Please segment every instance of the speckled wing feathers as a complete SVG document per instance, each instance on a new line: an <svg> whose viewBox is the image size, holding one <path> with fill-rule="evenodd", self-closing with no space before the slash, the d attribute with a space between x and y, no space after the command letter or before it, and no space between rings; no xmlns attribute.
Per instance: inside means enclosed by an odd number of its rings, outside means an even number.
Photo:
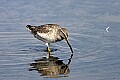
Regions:
<svg viewBox="0 0 120 80"><path fill-rule="evenodd" d="M51 30L57 27L60 28L60 26L56 24L45 24L47 25L42 25L37 27L37 32L42 33L48 33L49 31L53 31Z"/></svg>

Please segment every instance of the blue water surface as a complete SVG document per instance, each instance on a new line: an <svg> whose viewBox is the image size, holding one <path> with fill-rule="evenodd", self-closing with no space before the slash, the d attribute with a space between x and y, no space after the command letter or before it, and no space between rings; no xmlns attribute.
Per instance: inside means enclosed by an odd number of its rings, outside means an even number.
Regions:
<svg viewBox="0 0 120 80"><path fill-rule="evenodd" d="M58 79L63 80L116 80L120 80L120 0L58 0L4 0L0 0L0 80L56 80ZM67 28L69 31L69 39L74 51L74 55L72 59L72 61L69 66L70 70L70 74L66 75L69 77L49 78L47 78L43 76L39 76L42 75L36 71L29 71L30 66L29 64L34 62L37 58L41 58L42 56L46 56L46 52L45 52L41 50L46 49L46 47L43 42L40 41L34 38L25 28L25 26L29 24L32 25L38 25L47 24L49 23L55 23ZM58 57L64 61L65 64L67 62L71 52L68 46L65 41L62 41L57 43L51 44L51 48L53 49L57 49L57 51L50 52L54 55ZM109 27L108 31L105 30Z"/></svg>

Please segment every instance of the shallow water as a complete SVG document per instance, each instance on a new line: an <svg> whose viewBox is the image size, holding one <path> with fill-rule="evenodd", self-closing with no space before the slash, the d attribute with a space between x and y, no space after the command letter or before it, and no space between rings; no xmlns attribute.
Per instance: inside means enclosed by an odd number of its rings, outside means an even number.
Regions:
<svg viewBox="0 0 120 80"><path fill-rule="evenodd" d="M26 0L10 0L12 1L5 0L1 0L0 3L0 80L43 80L41 79L48 80L56 79L65 80L67 79L70 80L120 80L120 35L120 1L118 0L98 0L63 0L59 1L55 0L49 1L51 0L41 0L43 1L36 0L32 1ZM33 60L41 59L46 56L47 53L44 51L46 47L43 42L40 41L34 38L25 28L25 26L29 24L34 25L38 25L45 24L47 23L56 23L62 26L64 26L68 29L70 33L69 35L69 39L74 51L74 55L69 65L70 73L63 77L50 78L45 76L41 76L39 75L43 75L37 71L33 70L34 71L29 71L30 67L31 68L30 64L36 62ZM64 64L67 64L70 57L70 53L71 53L69 48L65 41L60 41L62 42L55 43L51 45L51 47L53 51L51 52L52 56L57 56L61 61L62 59ZM105 30L108 26L109 28L109 33Z"/></svg>

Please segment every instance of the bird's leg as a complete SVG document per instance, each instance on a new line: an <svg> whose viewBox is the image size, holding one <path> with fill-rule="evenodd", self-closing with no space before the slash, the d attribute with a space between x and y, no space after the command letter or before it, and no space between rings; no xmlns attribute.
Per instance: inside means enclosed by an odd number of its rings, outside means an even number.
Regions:
<svg viewBox="0 0 120 80"><path fill-rule="evenodd" d="M47 55L48 59L50 56L50 43L46 43L47 47L47 53L48 51Z"/></svg>
<svg viewBox="0 0 120 80"><path fill-rule="evenodd" d="M47 57L50 58L50 48L48 46L48 50Z"/></svg>

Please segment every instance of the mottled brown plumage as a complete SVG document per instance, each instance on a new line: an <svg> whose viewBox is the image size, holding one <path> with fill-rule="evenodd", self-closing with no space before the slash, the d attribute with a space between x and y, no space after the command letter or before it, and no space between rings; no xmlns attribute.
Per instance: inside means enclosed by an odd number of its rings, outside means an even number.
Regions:
<svg viewBox="0 0 120 80"><path fill-rule="evenodd" d="M60 41L64 39L66 40L73 54L73 51L71 45L69 44L68 37L68 32L66 28L62 28L60 25L56 24L46 24L44 25L39 26L35 26L27 25L26 27L31 33L32 35L33 33L34 37L46 43L46 44L48 48L49 53L50 51L50 47L49 49L50 43L54 43Z"/></svg>

